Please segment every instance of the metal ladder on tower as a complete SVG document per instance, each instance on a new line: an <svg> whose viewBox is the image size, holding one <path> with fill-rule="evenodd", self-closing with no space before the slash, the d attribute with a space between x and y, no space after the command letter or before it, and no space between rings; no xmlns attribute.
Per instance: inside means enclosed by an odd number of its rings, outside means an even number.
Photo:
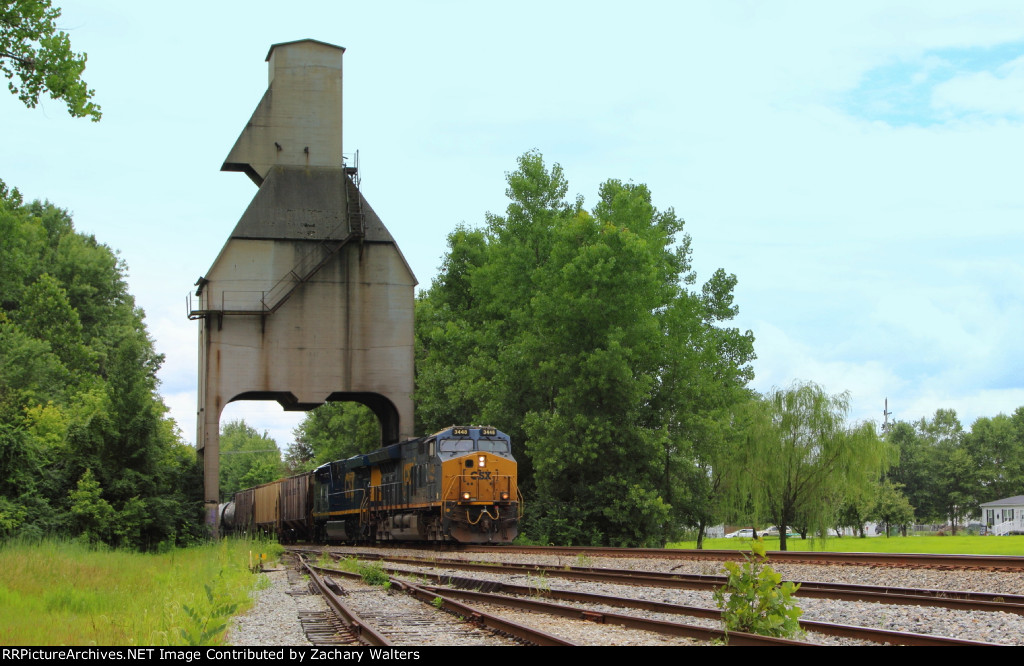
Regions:
<svg viewBox="0 0 1024 666"><path fill-rule="evenodd" d="M228 307L192 309L190 294L187 300L186 305L189 319L203 318L211 314L232 315L274 314L299 287L309 281L318 271L348 243L358 241L360 245L360 257L362 253L362 242L365 235L365 216L362 197L359 189L358 150L352 166L342 163L343 183L346 212L342 220L325 235L329 238L315 243L303 253L297 264L267 290L259 293L259 297L240 307ZM195 295L200 296L203 289L203 278L196 284L200 286ZM341 240L336 239L342 229L346 232Z"/></svg>
<svg viewBox="0 0 1024 666"><path fill-rule="evenodd" d="M267 314L273 314L283 305L299 286L307 282L336 254L347 244L354 241L360 242L360 255L362 251L362 241L365 235L365 216L362 205L362 198L359 190L358 155L357 150L353 166L343 165L346 208L346 216L328 235L333 237L343 225L347 225L347 234L343 240L324 240L319 242L303 256L298 264L267 291L262 298L263 312Z"/></svg>

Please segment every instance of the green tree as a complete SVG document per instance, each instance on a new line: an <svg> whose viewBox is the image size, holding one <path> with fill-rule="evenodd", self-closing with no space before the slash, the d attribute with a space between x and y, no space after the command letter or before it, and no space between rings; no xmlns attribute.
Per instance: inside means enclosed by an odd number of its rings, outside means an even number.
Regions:
<svg viewBox="0 0 1024 666"><path fill-rule="evenodd" d="M309 412L293 432L296 441L286 458L290 469L297 471L307 471L327 462L345 459L355 455L372 451L380 447L381 433L379 421L374 413L366 406L356 402L334 402L324 404Z"/></svg>
<svg viewBox="0 0 1024 666"><path fill-rule="evenodd" d="M10 424L21 424L25 409L52 401L63 403L67 396L70 374L47 342L31 336L15 323L0 321L0 420Z"/></svg>
<svg viewBox="0 0 1024 666"><path fill-rule="evenodd" d="M938 483L940 495L943 499L942 506L954 537L961 522L977 511L979 503L980 483L978 465L964 447L956 447L941 451L938 463Z"/></svg>
<svg viewBox="0 0 1024 666"><path fill-rule="evenodd" d="M276 480L284 474L284 468L281 462L281 453L275 441L265 433L261 434L242 420L233 420L221 426L220 445L221 449L220 480L222 502L240 490Z"/></svg>
<svg viewBox="0 0 1024 666"><path fill-rule="evenodd" d="M540 502L560 507L557 513L549 512L545 519L573 518L585 531L567 535L571 541L602 541L623 545L662 540L669 509L651 481L657 476L660 442L657 432L645 426L645 408L653 390L659 361L660 328L654 312L671 300L672 290L658 280L660 248L645 236L644 222L650 225L650 212L643 210L627 224L621 209L628 209L649 198L645 190L627 190L612 181L601 194L607 210L595 209L596 217L580 211L550 233L550 257L534 271L536 292L531 300L534 326L519 337L520 348L536 367L529 375L546 402L526 414L523 423Z"/></svg>
<svg viewBox="0 0 1024 666"><path fill-rule="evenodd" d="M567 202L568 185L558 164L548 168L537 151L521 156L516 170L507 175L509 203L503 216L488 214L485 229L458 228L452 233L441 273L417 301L417 418L427 431L453 423L487 423L502 427L517 445L521 488L528 497L528 529L536 538L561 543L651 544L661 542L691 514L682 509L700 502L680 480L694 480L693 438L713 429L705 423L709 409L730 403L750 376L749 369L736 370L752 357L752 338L719 328L717 323L736 314L730 300L735 278L719 271L699 294L687 288L695 279L689 267L689 240L673 210L657 210L647 186L610 180L600 186L598 201L591 211L584 210L582 196ZM713 377L726 386L721 393L685 407L681 401L701 393ZM696 367L705 371L697 377L687 374Z"/></svg>
<svg viewBox="0 0 1024 666"><path fill-rule="evenodd" d="M929 519L944 521L951 525L954 535L963 519L977 510L981 488L981 471L978 464L964 444L965 434L954 409L938 409L931 419L921 419L916 425L917 434L920 440L928 478L930 503L917 509ZM914 497L910 495L910 502L914 503Z"/></svg>
<svg viewBox="0 0 1024 666"><path fill-rule="evenodd" d="M741 497L748 493L757 507L775 524L780 525L780 550L786 550L786 526L794 525L824 535L834 520L838 502L851 490L865 488L885 472L894 457L889 446L877 437L873 424L867 423L850 428L846 421L849 410L849 393L830 395L815 383L796 383L787 389L773 389L763 400L750 403L751 414L744 447L731 462L732 471L740 480Z"/></svg>
<svg viewBox="0 0 1024 666"><path fill-rule="evenodd" d="M287 475L292 476L315 469L316 465L315 460L316 454L315 450L306 441L297 441L289 444L288 449L284 456L284 463L287 469Z"/></svg>
<svg viewBox="0 0 1024 666"><path fill-rule="evenodd" d="M72 510L76 497L115 512L117 528L88 529L90 535L116 545L146 549L169 543L186 543L195 537L201 503L194 450L184 444L157 393L156 373L162 361L146 331L143 315L128 292L122 264L110 248L75 231L69 214L51 205L38 202L25 204L17 191L0 185L0 282L4 288L0 301L0 480L0 527L31 535L83 528L82 517ZM84 477L83 495L73 496Z"/></svg>
<svg viewBox="0 0 1024 666"><path fill-rule="evenodd" d="M76 489L70 492L71 507L74 529L79 536L90 543L95 543L109 540L115 528L115 511L108 501L102 497L102 492L100 484L94 476L91 470L87 468L82 476L78 481Z"/></svg>
<svg viewBox="0 0 1024 666"><path fill-rule="evenodd" d="M57 280L48 274L43 274L30 286L25 290L24 301L13 316L23 330L38 339L47 342L54 353L68 370L78 372L88 372L93 371L90 354L84 343L82 326L77 313L71 305L66 293Z"/></svg>
<svg viewBox="0 0 1024 666"><path fill-rule="evenodd" d="M873 483L868 487L847 489L842 499L838 504L835 523L835 529L837 537L841 537L841 528L851 528L862 538L866 537L864 527L866 522L872 519L873 513L877 505L879 487L877 483Z"/></svg>
<svg viewBox="0 0 1024 666"><path fill-rule="evenodd" d="M891 525L904 526L905 532L905 526L914 520L914 509L901 491L902 485L888 480L883 480L877 487L874 504L870 512L870 517L877 521L885 524L886 538L890 536L890 529Z"/></svg>
<svg viewBox="0 0 1024 666"><path fill-rule="evenodd" d="M739 314L731 296L737 279L719 269L703 287L700 294L683 292L671 303L662 316L664 353L656 390L651 403L654 419L662 424L663 464L662 492L679 523L697 526L697 547L702 548L706 528L723 520L726 514L725 500L733 486L733 479L725 475L725 460L731 453L735 438L732 408L752 398L745 385L754 377L750 363L755 358L752 333L720 325ZM684 283L693 282L688 270L684 274ZM688 256L688 237L684 244Z"/></svg>
<svg viewBox="0 0 1024 666"><path fill-rule="evenodd" d="M991 418L984 417L976 420L964 438L964 446L977 465L980 479L979 503L1001 499L1019 494L1024 486L1024 407L1020 407L1010 416L1000 414Z"/></svg>
<svg viewBox="0 0 1024 666"><path fill-rule="evenodd" d="M939 504L938 490L935 481L935 463L934 448L919 432L915 424L899 421L890 428L885 439L898 450L899 460L887 473L886 478L894 483L899 484L910 505L914 507L919 520L938 520L942 514Z"/></svg>
<svg viewBox="0 0 1024 666"><path fill-rule="evenodd" d="M889 478L903 485L905 494L920 520L949 523L955 532L965 518L975 513L980 503L1018 494L1024 479L1024 408L1020 408L1011 416L1001 415L976 419L969 432L964 432L955 411L941 408L929 419L923 418L913 424L897 423L887 437L900 450L900 463L890 471Z"/></svg>
<svg viewBox="0 0 1024 666"><path fill-rule="evenodd" d="M46 90L53 99L65 102L72 117L88 117L97 122L101 117L100 107L91 101L94 93L81 78L86 66L86 54L72 52L69 35L57 29L57 20L61 14L61 9L52 6L50 0L9 0L0 7L0 71L9 80L8 87L28 108L34 108L38 103L40 95Z"/></svg>
<svg viewBox="0 0 1024 666"><path fill-rule="evenodd" d="M0 538L24 532L23 526L30 517L34 506L30 500L36 493L38 486L37 480L41 464L45 459L43 453L36 448L32 439L24 429L0 421Z"/></svg>

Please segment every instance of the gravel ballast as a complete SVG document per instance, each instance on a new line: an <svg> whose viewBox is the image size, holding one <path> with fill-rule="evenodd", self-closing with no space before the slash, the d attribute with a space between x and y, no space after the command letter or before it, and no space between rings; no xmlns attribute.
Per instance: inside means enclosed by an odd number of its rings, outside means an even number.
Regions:
<svg viewBox="0 0 1024 666"><path fill-rule="evenodd" d="M1024 645L1024 616L1002 612L958 611L939 608L803 598L797 600L804 613L802 619L953 637L1010 645ZM893 567L837 566L780 564L773 567L787 579L1016 594L1024 594L1024 577L1019 573L902 569ZM324 604L318 596L291 596L288 591L296 591L284 571L267 574L271 586L258 592L257 604L249 613L236 619L227 639L234 645L308 645L298 620L299 610L324 610ZM682 605L715 608L710 592L616 585L549 578L547 582L553 588L646 599ZM594 557L585 564L590 567L702 574L721 573L721 563L702 561ZM575 558L497 553L443 554L440 558L473 561L500 561L512 563L537 563L558 567L579 565ZM455 575L476 577L522 585L531 584L525 575L469 574L452 570ZM632 610L637 615L647 615L676 622L714 626L713 621L681 616L663 617ZM807 638L813 642L849 644L845 641L812 635ZM389 551L396 556L422 556L422 551Z"/></svg>

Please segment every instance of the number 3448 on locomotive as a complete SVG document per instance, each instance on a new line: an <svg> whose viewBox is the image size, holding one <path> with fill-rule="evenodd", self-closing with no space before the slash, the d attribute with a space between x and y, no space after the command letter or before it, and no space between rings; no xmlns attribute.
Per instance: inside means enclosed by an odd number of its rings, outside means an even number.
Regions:
<svg viewBox="0 0 1024 666"><path fill-rule="evenodd" d="M312 518L316 541L366 540L373 541L456 541L464 543L506 543L517 536L520 505L517 483L517 468L508 436L492 427L474 426L453 426L427 436L391 445L370 453L323 465L313 472Z"/></svg>

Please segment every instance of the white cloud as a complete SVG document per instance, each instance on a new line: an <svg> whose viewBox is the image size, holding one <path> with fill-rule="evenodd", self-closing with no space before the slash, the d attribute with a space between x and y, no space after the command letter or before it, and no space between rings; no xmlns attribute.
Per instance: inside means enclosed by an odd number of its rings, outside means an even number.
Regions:
<svg viewBox="0 0 1024 666"><path fill-rule="evenodd" d="M965 430L969 429L976 420L983 417L991 418L1001 414L1011 415L1017 408L1024 406L1024 389L1015 388L998 390L983 390L971 393L938 390L904 397L899 396L891 397L889 403L895 419L914 422L923 418L932 418L938 409L955 409L961 424Z"/></svg>
<svg viewBox="0 0 1024 666"><path fill-rule="evenodd" d="M284 453L288 445L294 441L293 431L306 415L302 412L285 412L278 403L265 401L236 401L228 404L224 409L221 416L221 426L233 420L242 420L262 433L266 431Z"/></svg>
<svg viewBox="0 0 1024 666"><path fill-rule="evenodd" d="M303 412L285 412L278 403L271 401L237 401L228 404L223 410L220 422L222 427L227 423L234 420L242 420L262 434L265 431L278 445L282 452L295 440L293 432L305 416ZM177 423L184 440L194 445L196 438L197 393L193 390L173 393L166 391L162 392L164 403L168 406L171 418Z"/></svg>
<svg viewBox="0 0 1024 666"><path fill-rule="evenodd" d="M981 113L993 116L1007 116L1018 118L1024 115L1024 55L1000 66L994 72L984 71L967 73L956 76L936 86L933 91L932 102L935 107L950 114L969 113Z"/></svg>
<svg viewBox="0 0 1024 666"><path fill-rule="evenodd" d="M161 394L164 404L169 408L169 415L175 422L184 441L194 445L196 440L196 427L197 397L195 391L172 392L162 389Z"/></svg>
<svg viewBox="0 0 1024 666"><path fill-rule="evenodd" d="M956 364L935 374L929 374L935 365L910 369L884 359L858 356L830 357L828 351L803 338L803 331L790 334L766 322L757 322L755 330L757 335L754 388L762 392L774 387L787 387L794 381L815 381L831 393L850 391L852 421L883 421L882 411L886 400L893 419L911 421L932 417L937 409L955 409L966 429L979 417L993 417L1000 413L1010 414L1019 407L1024 406L1024 387L989 388L986 382L985 369Z"/></svg>
<svg viewBox="0 0 1024 666"><path fill-rule="evenodd" d="M871 420L881 423L884 400L905 388L906 382L890 367L880 360L865 359L851 360L831 358L813 341L798 339L799 334L792 335L765 320L755 325L757 359L754 364L756 376L754 387L763 393L773 387L787 387L794 381L812 381L821 385L830 393L850 392L852 421Z"/></svg>

